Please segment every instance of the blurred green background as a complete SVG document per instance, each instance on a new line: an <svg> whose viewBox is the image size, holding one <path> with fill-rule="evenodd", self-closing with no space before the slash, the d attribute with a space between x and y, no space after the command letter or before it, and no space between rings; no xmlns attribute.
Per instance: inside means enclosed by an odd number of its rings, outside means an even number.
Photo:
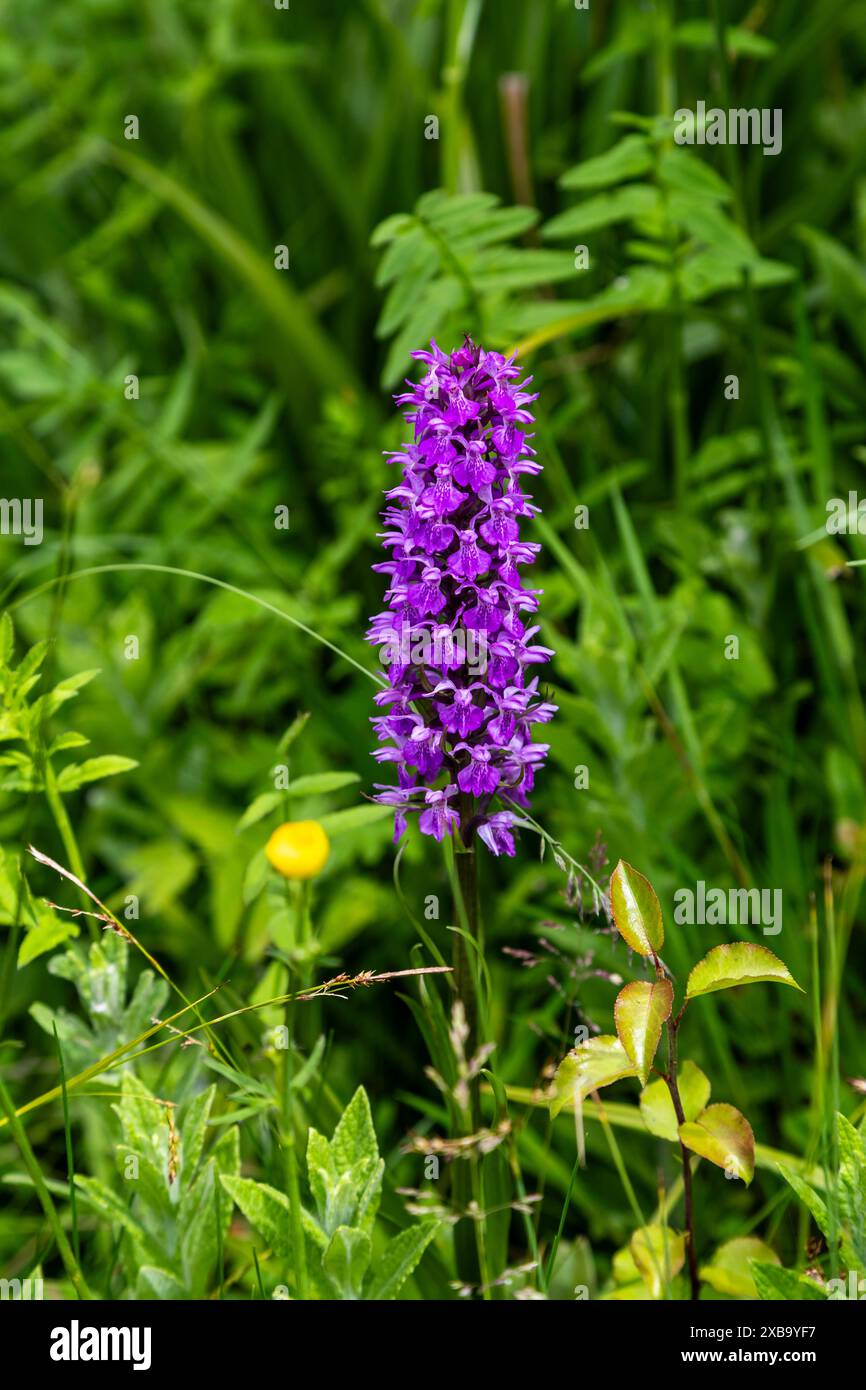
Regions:
<svg viewBox="0 0 866 1390"><path fill-rule="evenodd" d="M372 670L362 633L380 601L376 519L389 478L382 454L404 437L390 397L431 335L449 350L469 331L488 347L519 347L537 388L542 639L557 650L548 680L560 708L533 812L577 861L611 867L622 855L655 883L670 927L665 959L678 977L728 929L670 926L674 891L698 883L783 890L783 932L738 931L779 953L808 994L765 988L704 1001L681 1046L714 1077L714 1094L747 1112L759 1142L825 1160L831 1109L860 1113L849 1079L865 1075L862 894L866 847L863 577L845 562L866 557L863 535L827 535L827 502L859 488L866 459L866 4L602 3L581 12L568 0L293 1L288 11L262 0L34 0L0 5L0 430L0 493L45 499L44 543L1 537L2 601L16 623L17 653L48 637L47 682L97 667L100 673L55 719L90 738L86 756L122 755L139 766L63 795L90 886L115 910L139 896L138 934L192 992L228 978L233 999L267 998L282 976L270 950L291 947L290 913L264 872L261 847L280 814L237 826L280 762L297 778L330 771L356 774L340 790L292 800L291 814L319 817L366 807L373 684L333 651L242 595L178 574L88 567L149 564L197 572L265 600ZM632 979L636 964L591 911L581 920L559 867L525 834L516 860L482 866L496 1075L509 1086L541 1085L581 1024L611 1032L611 972ZM421 1184L420 1159L399 1154L406 1130L440 1123L424 1042L396 990L324 1005L323 1129L360 1081L369 1089L391 1186ZM406 968L419 935L394 886L389 821L366 809L336 822L332 858L313 895L320 972ZM7 950L1 992L12 1077L21 1100L55 1081L53 1044L27 1013L35 999L70 1005L69 986ZM589 1239L601 1278L635 1222L603 1135L588 1126L589 1166L577 1173L564 1237ZM519 1156L543 1241L555 1232L574 1156L574 1126L515 1104ZM697 1196L719 1240L756 1227L776 1238L786 1263L802 1259L805 1228L772 1172L716 1203L702 1171ZM783 149L673 145L672 113L698 103L782 109ZM13 863L27 840L67 865L56 816L5 767L0 839ZM425 925L448 950L449 887L436 846L409 838L400 886L411 913L438 894L442 914ZM662 1145L628 1132L620 1138L640 1201L653 1207ZM34 1146L63 1175L63 1118L43 1109L30 1130ZM47 870L26 869L34 894L74 903ZM21 1250L19 1207L0 1221L6 1256ZM302 713L311 716L288 749L282 735ZM526 1252L515 1221L511 1259Z"/></svg>

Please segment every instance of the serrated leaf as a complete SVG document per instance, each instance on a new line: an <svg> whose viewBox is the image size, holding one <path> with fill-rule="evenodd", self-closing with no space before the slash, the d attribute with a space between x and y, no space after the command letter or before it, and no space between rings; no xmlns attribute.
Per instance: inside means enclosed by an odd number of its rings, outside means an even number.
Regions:
<svg viewBox="0 0 866 1390"><path fill-rule="evenodd" d="M643 956L652 956L659 952L664 942L664 931L660 904L652 886L646 878L625 861L620 860L615 867L610 884L611 905L615 924L620 934L630 947Z"/></svg>
<svg viewBox="0 0 866 1390"><path fill-rule="evenodd" d="M438 1230L439 1222L417 1224L401 1232L389 1242L383 1255L377 1260L371 1282L365 1294L365 1299L383 1301L395 1298L405 1282L417 1266L424 1252Z"/></svg>
<svg viewBox="0 0 866 1390"><path fill-rule="evenodd" d="M717 1249L708 1265L700 1267L700 1278L718 1293L734 1298L757 1299L758 1293L751 1265L755 1261L771 1265L780 1265L779 1256L764 1242L753 1235L730 1240Z"/></svg>
<svg viewBox="0 0 866 1390"><path fill-rule="evenodd" d="M766 947L750 943L738 942L724 944L714 948L692 969L687 982L686 997L690 999L708 993L748 983L773 982L789 985L803 992L782 961Z"/></svg>
<svg viewBox="0 0 866 1390"><path fill-rule="evenodd" d="M362 1160L379 1161L379 1151L367 1095L363 1087L359 1086L340 1118L331 1141L330 1148L337 1173L346 1172Z"/></svg>
<svg viewBox="0 0 866 1390"><path fill-rule="evenodd" d="M673 987L668 979L652 981L636 981L625 985L618 995L613 1008L617 1033L624 1049L636 1067L642 1086L646 1086L660 1038L663 1024L670 1017L673 1001Z"/></svg>
<svg viewBox="0 0 866 1390"><path fill-rule="evenodd" d="M678 1122L667 1084L662 1078L652 1082L642 1091L639 1102L641 1115L648 1130L658 1137L678 1143ZM710 1081L697 1065L690 1060L686 1060L679 1066L677 1081L681 1104L686 1121L695 1120L708 1104L711 1092Z"/></svg>
<svg viewBox="0 0 866 1390"><path fill-rule="evenodd" d="M754 1175L755 1155L755 1142L751 1127L740 1111L727 1103L717 1103L705 1108L694 1121L688 1121L679 1126L679 1138L685 1146L749 1185Z"/></svg>
<svg viewBox="0 0 866 1390"><path fill-rule="evenodd" d="M281 1258L291 1258L291 1249L289 1231L289 1200L280 1192L269 1185L240 1177L226 1175L221 1178L222 1185L248 1221L264 1238Z"/></svg>
<svg viewBox="0 0 866 1390"><path fill-rule="evenodd" d="M221 1182L250 1224L255 1228L282 1258L291 1258L291 1249L289 1227L289 1202L285 1195L267 1184L231 1175L221 1175ZM327 1247L328 1239L313 1218L305 1209L301 1207L301 1219L304 1233L321 1251Z"/></svg>
<svg viewBox="0 0 866 1390"><path fill-rule="evenodd" d="M590 1093L623 1078L638 1075L637 1069L623 1047L618 1037L610 1035L600 1035L573 1049L562 1061L556 1071L549 1096L551 1118L555 1118L566 1104L577 1104Z"/></svg>

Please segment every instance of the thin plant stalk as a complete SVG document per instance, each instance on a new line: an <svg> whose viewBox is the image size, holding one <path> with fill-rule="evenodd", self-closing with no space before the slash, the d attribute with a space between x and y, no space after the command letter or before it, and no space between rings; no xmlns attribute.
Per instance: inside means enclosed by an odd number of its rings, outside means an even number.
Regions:
<svg viewBox="0 0 866 1390"><path fill-rule="evenodd" d="M476 964L471 955L473 942L481 950L481 926L476 854L471 831L466 830L472 819L472 796L461 795L459 803L460 824L463 828L463 845L456 847L454 880L456 917L460 930L455 933L453 950L455 992L465 1014L466 1036L463 1050L465 1058L470 1064L477 1051L479 1015ZM471 1200L478 1208L470 1230L465 1217L456 1225L454 1235L455 1255L458 1277L466 1284L481 1284L485 1297L489 1297L483 1209L479 1201L480 1185L477 1156L473 1154L469 1159L455 1162L453 1193L458 1212L466 1212ZM468 1083L468 1096L461 1127L467 1135L473 1133L480 1123L479 1079L473 1076Z"/></svg>
<svg viewBox="0 0 866 1390"><path fill-rule="evenodd" d="M68 1239L21 1120L16 1113L10 1096L1 1078L0 1080L0 1106L3 1110L46 1217L52 1230L63 1265L79 1299L90 1301L93 1297Z"/></svg>
<svg viewBox="0 0 866 1390"><path fill-rule="evenodd" d="M295 1128L293 1079L295 1043L293 1032L295 1001L291 1000L285 1004L284 1020L286 1037L282 1074L283 1079L282 1100L282 1143L287 1198L289 1203L290 1244L293 1255L297 1297L303 1301L309 1298L306 1253L301 1213L299 1170ZM296 904L296 942L300 945L304 944L307 903L307 884L300 883ZM306 970L300 971L300 982L302 986L306 984Z"/></svg>
<svg viewBox="0 0 866 1390"><path fill-rule="evenodd" d="M680 1144L683 1168L683 1187L686 1231L685 1238L690 1284L690 1294L692 1302L700 1299L700 1282L696 1257L694 1211L690 1152L681 1139ZM682 1011L667 1023L668 1045L668 1071L665 1077L679 1126L685 1124L685 1116L678 1088L677 1071L677 1034L682 1015Z"/></svg>

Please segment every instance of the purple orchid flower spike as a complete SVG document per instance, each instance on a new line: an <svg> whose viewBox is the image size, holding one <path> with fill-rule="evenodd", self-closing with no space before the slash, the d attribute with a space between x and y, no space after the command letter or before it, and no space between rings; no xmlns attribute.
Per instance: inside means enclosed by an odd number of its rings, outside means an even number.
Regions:
<svg viewBox="0 0 866 1390"><path fill-rule="evenodd" d="M533 399L514 359L479 348L469 338L449 356L435 345L412 355L426 366L422 379L397 397L415 437L389 457L403 472L399 483L387 491L381 540L388 559L372 567L387 577L386 610L372 618L367 640L379 648L390 685L375 698L381 712L372 721L382 745L373 755L380 764L396 763L398 786L376 786L376 800L395 808L395 841L403 834L409 814L418 814L421 831L439 840L459 829L465 843L475 836L495 855L515 853L513 806L527 808L535 777L547 754L547 745L532 742L532 725L550 721L557 707L538 696L538 676L527 669L549 661L553 651L534 642L539 592L523 584L521 568L534 563L540 545L520 538L520 521L539 512L521 484L541 471L530 443Z"/></svg>

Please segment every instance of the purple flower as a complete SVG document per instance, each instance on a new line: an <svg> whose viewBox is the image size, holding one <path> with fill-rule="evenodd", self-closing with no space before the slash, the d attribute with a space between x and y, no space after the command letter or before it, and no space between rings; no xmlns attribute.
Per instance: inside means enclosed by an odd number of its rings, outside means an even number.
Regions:
<svg viewBox="0 0 866 1390"><path fill-rule="evenodd" d="M441 841L445 833L451 834L454 825L459 825L458 813L448 805L448 800L455 794L456 788L450 786L442 790L428 790L425 796L426 808L421 814L419 823L422 832L434 836L437 841Z"/></svg>
<svg viewBox="0 0 866 1390"><path fill-rule="evenodd" d="M515 854L513 813L491 805L496 797L525 808L548 745L532 743L532 725L549 721L557 708L539 696L537 674L528 678L527 668L548 662L553 652L533 641L539 629L532 621L541 591L524 585L522 569L534 563L540 545L520 538L520 520L539 513L521 482L541 472L531 445L532 401L514 359L480 349L470 339L448 356L435 345L412 355L426 366L421 380L397 397L415 437L389 457L401 467L401 481L387 491L381 540L388 558L372 567L387 577L386 610L373 618L366 638L380 649L390 686L375 697L380 712L372 722L382 745L373 755L381 763L397 764L398 787L376 786L376 800L395 808L395 840L403 833L409 813L418 813L420 830L440 840L458 828L467 845L476 833L493 855Z"/></svg>
<svg viewBox="0 0 866 1390"><path fill-rule="evenodd" d="M503 811L483 819L480 823L478 829L478 835L494 855L505 854L513 857L515 851L514 837L511 829L514 819L512 813Z"/></svg>

